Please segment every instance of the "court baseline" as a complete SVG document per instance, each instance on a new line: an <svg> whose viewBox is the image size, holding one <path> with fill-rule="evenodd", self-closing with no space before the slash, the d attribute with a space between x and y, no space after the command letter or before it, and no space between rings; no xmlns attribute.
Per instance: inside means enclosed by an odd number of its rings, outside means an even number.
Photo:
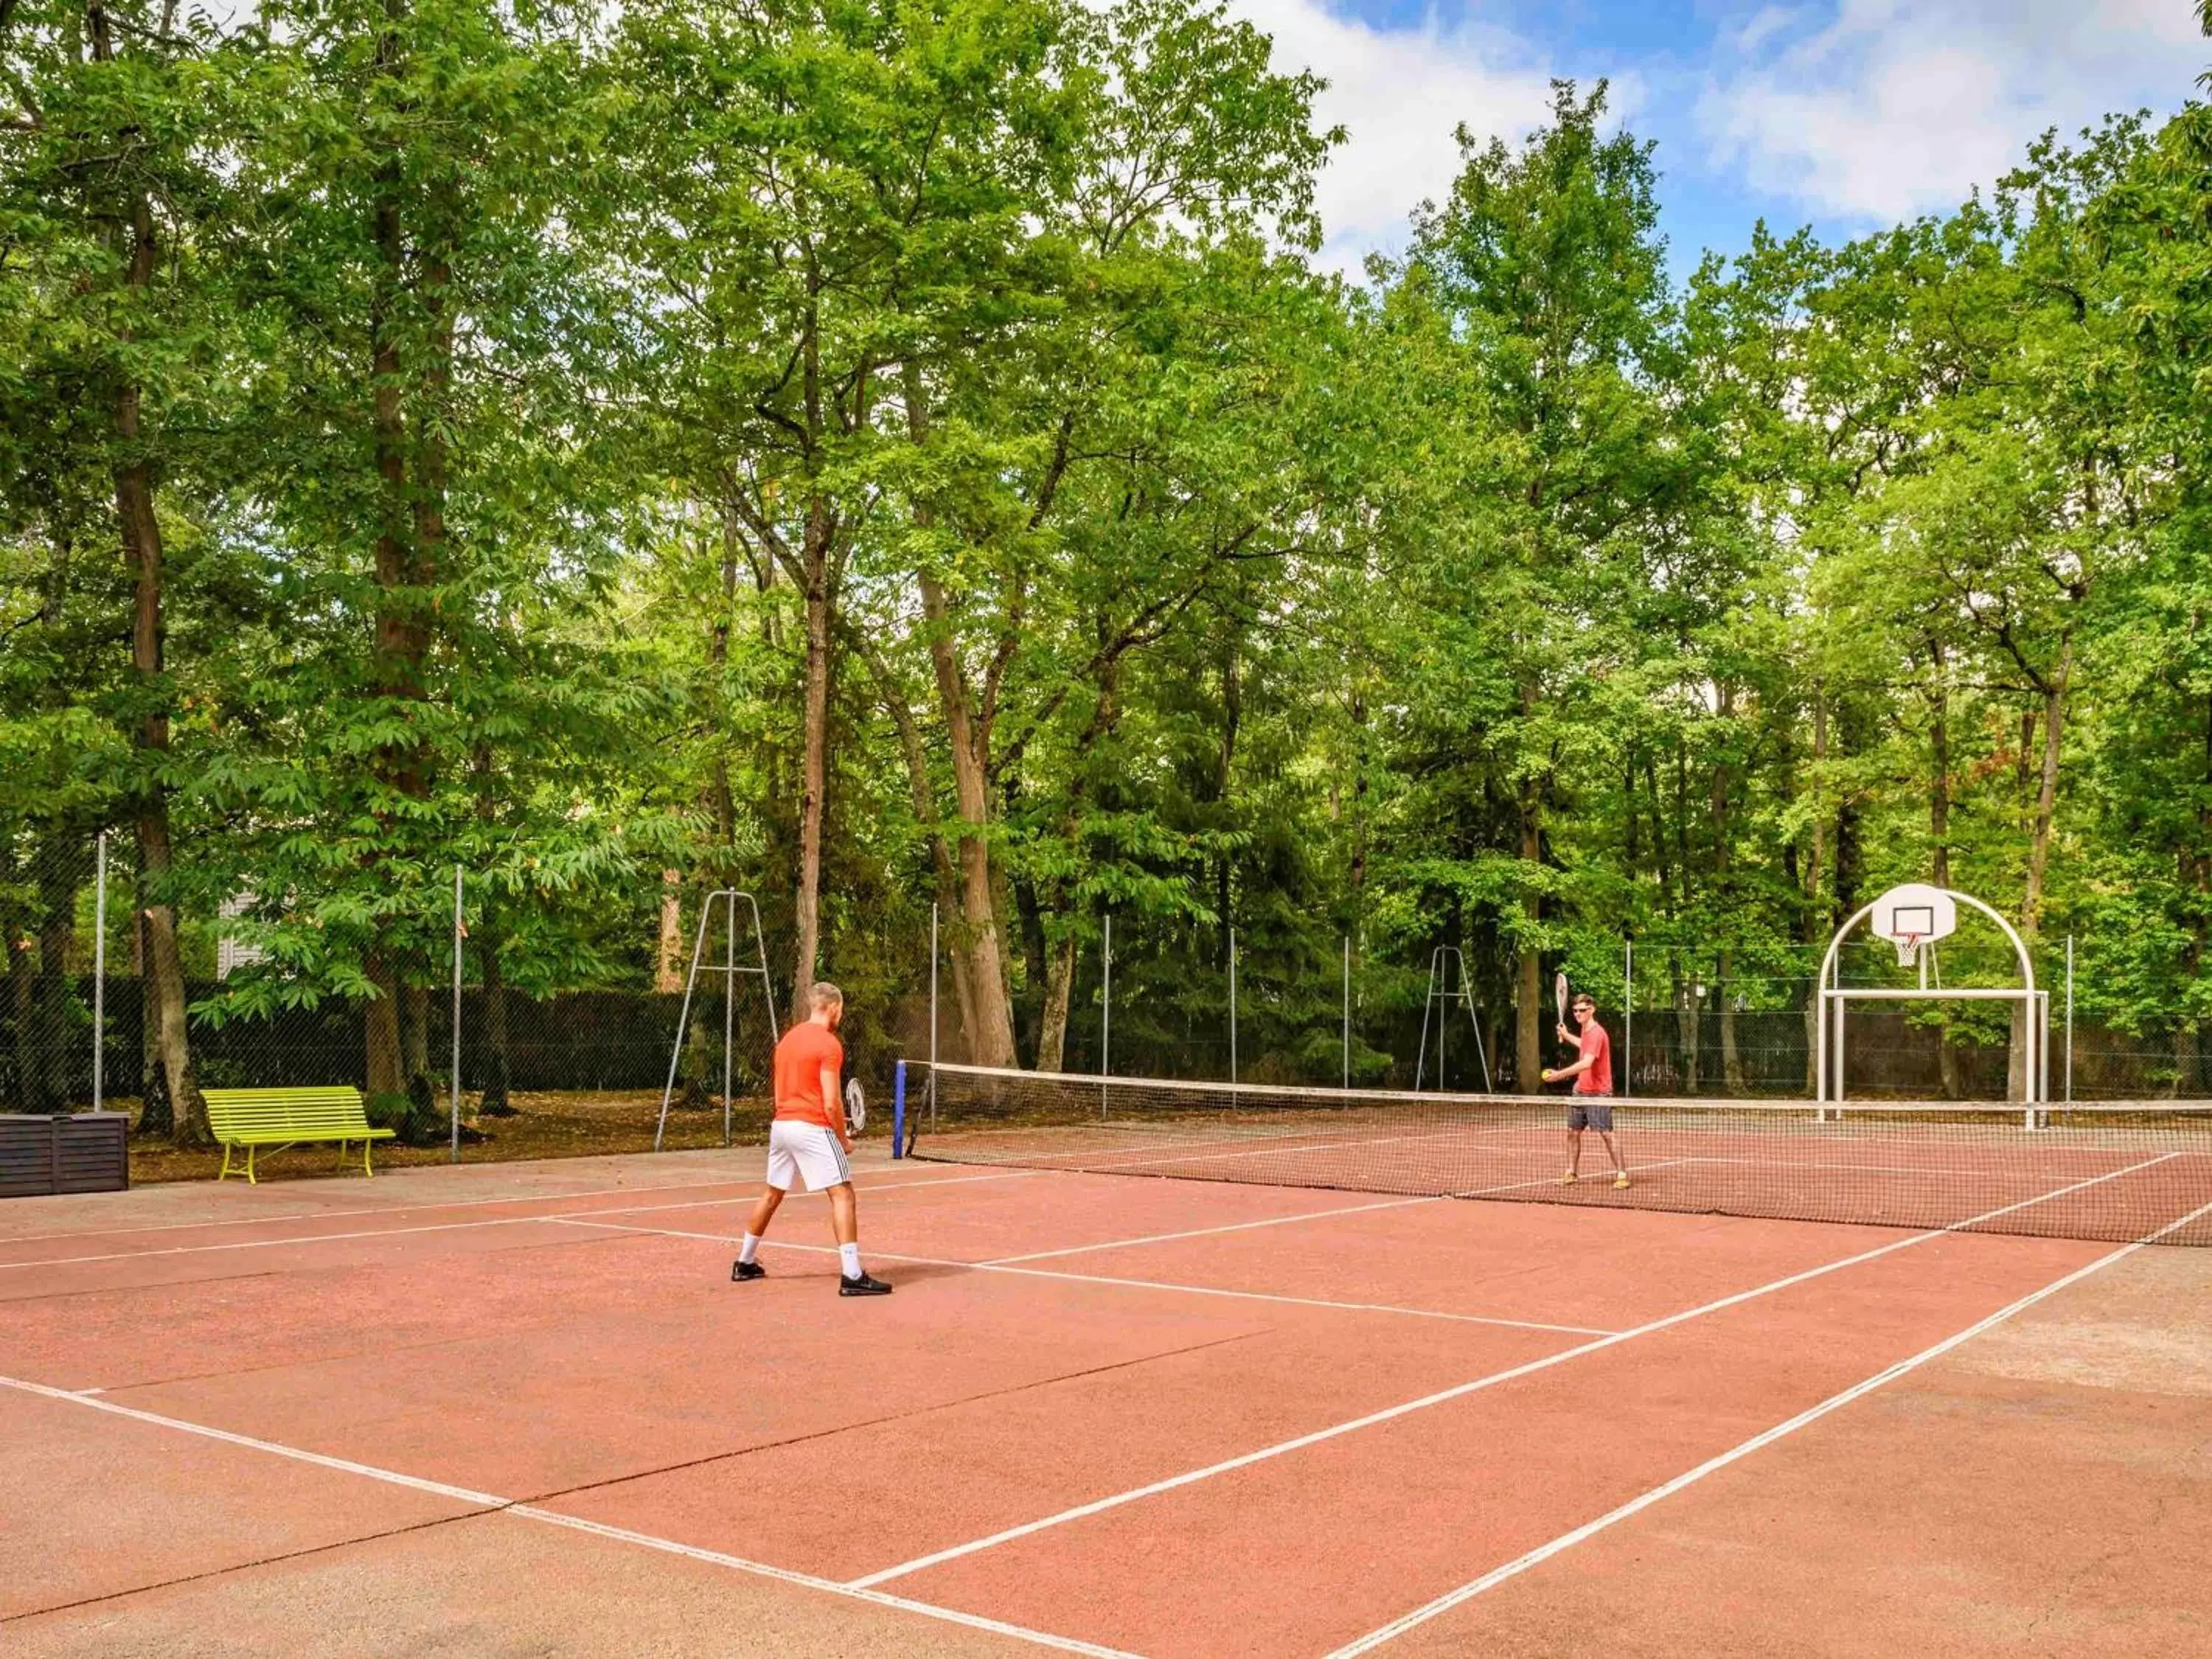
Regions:
<svg viewBox="0 0 2212 1659"><path fill-rule="evenodd" d="M1614 1334L1604 1328L1542 1322L1397 1305L1305 1297L1231 1288L1084 1273L888 1251L870 1248L866 1253L870 1259L1061 1281L1401 1316L1580 1335L1607 1335ZM734 1236L576 1218L563 1219L562 1224L641 1236L690 1239L730 1246L740 1241ZM834 1247L763 1239L763 1249L834 1256L839 1253ZM1097 1248L1115 1248L1111 1243Z"/></svg>

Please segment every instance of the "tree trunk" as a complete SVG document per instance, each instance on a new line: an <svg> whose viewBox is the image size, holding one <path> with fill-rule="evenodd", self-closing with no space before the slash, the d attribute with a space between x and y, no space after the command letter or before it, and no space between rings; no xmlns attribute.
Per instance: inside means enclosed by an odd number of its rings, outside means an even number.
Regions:
<svg viewBox="0 0 2212 1659"><path fill-rule="evenodd" d="M479 927L483 982L483 999L485 1033L484 1071L478 1108L479 1115L502 1116L517 1115L508 1097L511 1075L507 999L501 959L503 931L489 906Z"/></svg>
<svg viewBox="0 0 2212 1659"><path fill-rule="evenodd" d="M910 797L916 820L924 829L940 921L947 927L957 927L961 897L952 856L937 827L940 814L928 769L926 745L904 690L891 674L889 664L878 653L863 644L862 656L878 681L884 706L891 717L908 775ZM973 1000L965 953L956 946L951 954L951 968L959 1030L972 1053Z"/></svg>
<svg viewBox="0 0 2212 1659"><path fill-rule="evenodd" d="M1929 640L1931 674L1929 693L1930 738L1929 812L1931 853L1931 881L1938 887L1948 888L1951 883L1949 833L1950 808L1948 683L1944 674L1945 662L1942 641ZM1960 1099L1965 1086L1959 1047L1954 1039L1947 1006L1938 1029L1939 1085L1944 1099Z"/></svg>
<svg viewBox="0 0 2212 1659"><path fill-rule="evenodd" d="M829 556L831 526L825 504L817 501L808 515L803 553L805 624L804 733L800 803L799 855L794 909L795 943L792 1019L796 1022L805 1018L810 1006L806 991L817 977L820 879L825 800L830 677L830 627L832 597L830 589Z"/></svg>
<svg viewBox="0 0 2212 1659"><path fill-rule="evenodd" d="M1812 840L1805 875L1803 943L1819 951L1808 950L1814 967L1814 983L1808 992L1805 1009L1807 1092L1817 1097L1820 1091L1818 1037L1820 1000L1817 994L1821 966L1832 927L1833 915L1821 906L1820 896L1826 850L1827 821L1820 799L1827 756L1828 722L1825 684L1815 682L1814 701L1812 810L1808 815Z"/></svg>
<svg viewBox="0 0 2212 1659"><path fill-rule="evenodd" d="M1078 940L1071 932L1059 940L1049 956L1046 976L1045 993L1040 1019L1036 1066L1040 1072L1065 1071L1065 1042L1072 1002L1072 992L1078 952Z"/></svg>
<svg viewBox="0 0 2212 1659"><path fill-rule="evenodd" d="M1724 912L1733 912L1732 858L1729 819L1729 766L1723 762L1714 765L1708 795L1713 846L1713 895ZM1723 1088L1730 1094L1744 1093L1745 1081L1738 1048L1735 1014L1729 996L1734 953L1724 946L1717 953L1713 994L1718 1024ZM1723 684L1719 689L1717 714L1720 719L1733 719L1734 687Z"/></svg>
<svg viewBox="0 0 2212 1659"><path fill-rule="evenodd" d="M413 1091L418 1080L430 1078L428 1043L428 994L426 986L408 983L403 989L400 1001L403 1064L407 1086Z"/></svg>
<svg viewBox="0 0 2212 1659"><path fill-rule="evenodd" d="M920 577L932 659L948 730L961 830L957 852L966 959L974 1000L971 1052L975 1064L1013 1066L1017 1058L999 928L994 902L988 849L988 730L971 710L964 672L955 649L948 602L942 585L927 572Z"/></svg>
<svg viewBox="0 0 2212 1659"><path fill-rule="evenodd" d="M36 995L35 969L18 914L12 906L0 906L0 926L4 926L8 977L9 1029L15 1041L9 1046L11 1070L1 1081L8 1086L0 1091L0 1099L27 1103L30 1092L29 1054L35 1016Z"/></svg>
<svg viewBox="0 0 2212 1659"><path fill-rule="evenodd" d="M682 930L680 872L672 868L664 870L654 988L659 994L681 994L684 982L684 940Z"/></svg>
<svg viewBox="0 0 2212 1659"><path fill-rule="evenodd" d="M142 1109L133 1133L144 1139L169 1141L174 1135L174 1117L163 1060L159 984L151 967L154 954L150 941L150 910L142 904L134 907L133 927L134 951L141 964L137 978L140 988L141 1047L140 1091ZM146 891L142 846L134 891L142 895Z"/></svg>
<svg viewBox="0 0 2212 1659"><path fill-rule="evenodd" d="M372 454L381 487L376 501L373 678L377 696L400 704L424 698L429 636L426 590L436 579L436 548L442 538L443 441L439 434L444 411L434 404L445 369L436 341L451 325L440 319L443 272L435 261L426 270L422 301L430 315L432 353L419 384L431 394L434 406L425 414L416 460L418 491L410 501L404 397L401 309L407 285L405 233L401 212L402 169L397 155L387 155L377 169L370 228L379 267L369 303ZM366 1070L371 1094L406 1093L418 1070L398 950L388 936L376 939L364 956L364 971L378 991L365 1007ZM429 793L424 740L419 734L392 742L376 751L371 765L380 783L419 799ZM400 73L406 0L383 0L386 26L375 45L378 72L396 79Z"/></svg>
<svg viewBox="0 0 2212 1659"><path fill-rule="evenodd" d="M364 1023L366 1091L371 1096L400 1094L404 1087L399 1027L398 988L395 978L380 955L373 952L364 959L364 971L376 990L364 1006Z"/></svg>
<svg viewBox="0 0 2212 1659"><path fill-rule="evenodd" d="M1732 1095L1744 1094L1747 1087L1740 1054L1735 1013L1729 994L1733 966L1733 953L1724 949L1717 957L1714 998L1717 1007L1723 1083L1727 1092Z"/></svg>
<svg viewBox="0 0 2212 1659"><path fill-rule="evenodd" d="M1090 798L1096 745L1118 722L1119 656L1109 656L1100 665L1096 702L1091 717L1079 738L1069 773L1068 805L1060 832L1079 863L1084 809ZM1078 944L1071 933L1060 941L1046 969L1046 991L1038 1039L1039 1070L1061 1070ZM1056 907L1065 927L1071 919L1075 901L1064 882L1056 894Z"/></svg>
<svg viewBox="0 0 2212 1659"><path fill-rule="evenodd" d="M1535 934L1541 920L1541 897L1531 886L1522 899L1526 930L1517 951L1516 1012L1516 1073L1521 1093L1541 1093L1544 1050L1544 1016L1553 1011L1543 996L1542 966ZM1533 784L1523 787L1521 817L1520 858L1533 866L1540 863L1541 848L1540 829Z"/></svg>
<svg viewBox="0 0 2212 1659"><path fill-rule="evenodd" d="M170 738L165 675L161 538L154 505L154 471L141 441L141 387L127 381L116 388L113 416L119 451L114 477L118 528L126 565L134 575L133 670L147 706L136 734L141 772L134 814L138 840L159 1055L172 1110L172 1138L179 1147L210 1144L205 1106L192 1069L181 962L177 948L175 915L167 890L173 866L167 787L158 775L167 763ZM133 193L128 204L126 281L141 293L152 286L157 252L151 208L143 194ZM95 5L87 13L94 58L102 63L112 61L112 46L106 9Z"/></svg>
<svg viewBox="0 0 2212 1659"><path fill-rule="evenodd" d="M1686 978L1680 957L1669 952L1669 975L1677 1027L1677 1070L1681 1094L1695 1097L1700 1086L1700 1032L1701 1015L1694 978Z"/></svg>
<svg viewBox="0 0 2212 1659"><path fill-rule="evenodd" d="M31 1039L22 1053L27 1109L33 1113L64 1114L70 1105L70 988L68 959L75 933L75 904L80 861L57 835L49 842L43 856L38 856L39 961Z"/></svg>

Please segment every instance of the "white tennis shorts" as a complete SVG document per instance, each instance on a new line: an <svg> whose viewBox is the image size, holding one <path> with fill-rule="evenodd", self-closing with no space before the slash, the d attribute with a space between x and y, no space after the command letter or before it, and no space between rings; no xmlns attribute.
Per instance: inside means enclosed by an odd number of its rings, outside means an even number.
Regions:
<svg viewBox="0 0 2212 1659"><path fill-rule="evenodd" d="M788 1191L803 1177L805 1190L815 1193L851 1181L850 1168L840 1141L830 1129L817 1124L794 1121L776 1121L771 1124L766 1181L780 1191Z"/></svg>

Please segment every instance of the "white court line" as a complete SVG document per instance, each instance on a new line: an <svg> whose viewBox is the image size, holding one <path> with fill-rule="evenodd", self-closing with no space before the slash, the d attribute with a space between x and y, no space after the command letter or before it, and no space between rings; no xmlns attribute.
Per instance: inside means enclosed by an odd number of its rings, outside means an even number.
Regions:
<svg viewBox="0 0 2212 1659"><path fill-rule="evenodd" d="M1865 1251L1431 1394L1221 1462L1116 1493L865 1575L849 1582L856 1587L866 1588L1149 1498L1224 1474L1457 1399L1888 1255L2132 1172L2132 1169L2105 1175L1974 1217L1948 1228L1912 1234ZM2161 1157L2136 1168L2165 1161Z"/></svg>
<svg viewBox="0 0 2212 1659"><path fill-rule="evenodd" d="M353 1208L340 1205L319 1211L244 1216L126 1227L98 1227L47 1233L0 1237L0 1250L23 1244L78 1238L131 1236L142 1233L283 1223L298 1220L348 1221L370 1216L403 1214L436 1210L461 1210L520 1203L568 1204L598 1196L643 1195L675 1191L700 1191L720 1187L737 1187L750 1192L760 1185L757 1175L747 1175L648 1186L588 1188L575 1192L452 1200L426 1200L393 1206ZM955 1182L1012 1177L1039 1172L1025 1169L996 1176L867 1183L862 1190L884 1189L890 1187L951 1184ZM860 1171L859 1175L902 1173L898 1170L878 1165ZM514 1166L471 1165L471 1170ZM757 1152L761 1148L726 1149ZM194 1183L162 1183L185 1187ZM33 1265L10 1262L0 1266Z"/></svg>
<svg viewBox="0 0 2212 1659"><path fill-rule="evenodd" d="M835 1581L548 1510L524 1502L312 1451L24 1380L0 1376L0 1388L67 1402L136 1421L447 1499L483 1513L501 1514L720 1566L843 1598L866 1602L1025 1641L1049 1649L1109 1659L1135 1659L1121 1650L889 1594L862 1589Z"/></svg>
<svg viewBox="0 0 2212 1659"><path fill-rule="evenodd" d="M1356 1659L1699 1481L1926 1364L2058 1292L2082 1280L2212 1211L2209 1205L2058 1279L1958 1333L1735 1446L1612 1510L1547 1542L1334 1651L1326 1659Z"/></svg>
<svg viewBox="0 0 2212 1659"><path fill-rule="evenodd" d="M1433 1196L1425 1195L1389 1200L1316 1212L1303 1212L1175 1232L1115 1240L991 1259L974 1266L1004 1266L1137 1246L1199 1237L1440 1201Z"/></svg>
<svg viewBox="0 0 2212 1659"><path fill-rule="evenodd" d="M224 1243L0 1262L0 1271L123 1261L154 1260L192 1254L310 1245L317 1243L571 1220L574 1215L558 1213L489 1218ZM583 1212L589 1215L619 1215L750 1203L757 1194L758 1182L752 1182L738 1194L665 1205L605 1206ZM860 1188L868 1193L1014 1179L1039 1172L1022 1170L940 1180L876 1182ZM458 1206L423 1205L388 1212L394 1213ZM790 1197L817 1197L819 1194L792 1194ZM559 1204L567 1199L548 1199L538 1201ZM340 1213L331 1219L351 1219L350 1215Z"/></svg>
<svg viewBox="0 0 2212 1659"><path fill-rule="evenodd" d="M995 1258L971 1265L984 1267L1005 1266L1138 1246L1282 1225L1302 1221L1403 1207L1440 1201L1436 1195L1424 1194L1316 1212L1310 1212L1226 1224ZM1468 1198L1559 1183L1557 1175L1451 1194L1453 1198ZM1663 1160L1659 1163L1627 1166L1631 1172L1662 1168L1683 1160ZM1596 1173L1584 1178L1594 1184L1606 1182L1607 1176Z"/></svg>
<svg viewBox="0 0 2212 1659"><path fill-rule="evenodd" d="M699 1190L713 1187L751 1184L749 1176L720 1180L674 1183L648 1187L588 1189L573 1194L538 1194L442 1202L420 1201L404 1205L351 1209L341 1205L319 1211L235 1217L126 1227L103 1227L0 1238L0 1249L21 1244L86 1237L122 1237L152 1232L259 1224L273 1224L298 1220L348 1220L368 1216L410 1213L425 1210L462 1209L525 1202L566 1203L592 1196ZM193 1183L164 1183L181 1186Z"/></svg>
<svg viewBox="0 0 2212 1659"><path fill-rule="evenodd" d="M1357 1303L1224 1288L925 1256L869 1249L864 1253L871 1259L917 1265L944 1267L1075 1283L1132 1288L1334 1310L1381 1314L1577 1335L1613 1335L1607 1328L1555 1324L1390 1304ZM732 1236L603 1222L574 1217L563 1224L646 1236L685 1238L729 1245L741 1242ZM762 1248L830 1255L837 1255L836 1248L763 1239Z"/></svg>

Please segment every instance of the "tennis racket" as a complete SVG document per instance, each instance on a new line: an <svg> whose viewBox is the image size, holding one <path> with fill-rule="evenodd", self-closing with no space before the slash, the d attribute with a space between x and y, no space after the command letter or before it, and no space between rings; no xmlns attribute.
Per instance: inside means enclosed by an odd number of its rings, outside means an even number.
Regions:
<svg viewBox="0 0 2212 1659"><path fill-rule="evenodd" d="M1570 994L1570 982L1565 972L1562 970L1555 974L1554 988L1558 1024L1564 1028L1567 1015Z"/></svg>
<svg viewBox="0 0 2212 1659"><path fill-rule="evenodd" d="M843 1091L844 1112L848 1132L850 1136L858 1137L863 1132L866 1120L866 1112L863 1089L860 1080L854 1077L846 1082Z"/></svg>

